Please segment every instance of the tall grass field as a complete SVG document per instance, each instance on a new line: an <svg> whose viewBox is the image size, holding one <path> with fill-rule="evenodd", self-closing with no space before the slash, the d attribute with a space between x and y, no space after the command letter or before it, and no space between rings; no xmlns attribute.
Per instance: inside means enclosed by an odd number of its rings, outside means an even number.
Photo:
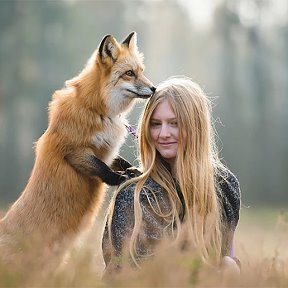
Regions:
<svg viewBox="0 0 288 288"><path fill-rule="evenodd" d="M121 272L116 274L103 273L105 267L101 250L101 236L103 228L103 213L98 217L92 230L79 241L70 256L57 272L52 274L45 271L34 273L27 267L24 273L8 269L4 264L0 264L0 287L288 287L288 209L257 207L242 207L241 212L241 217L235 237L235 254L241 261L242 268L240 276L224 273L218 270L204 265L194 256L184 252L174 251L170 249L161 249L156 257L144 263L141 269L125 269Z"/></svg>

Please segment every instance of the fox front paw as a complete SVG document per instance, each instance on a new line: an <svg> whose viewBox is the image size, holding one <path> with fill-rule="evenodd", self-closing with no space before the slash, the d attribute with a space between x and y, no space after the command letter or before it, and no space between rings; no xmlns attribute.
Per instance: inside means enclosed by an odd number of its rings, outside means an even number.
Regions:
<svg viewBox="0 0 288 288"><path fill-rule="evenodd" d="M129 179L127 175L123 174L120 176L119 176L117 185L119 185L123 183L124 182Z"/></svg>
<svg viewBox="0 0 288 288"><path fill-rule="evenodd" d="M141 174L141 173L137 168L133 167L130 167L125 170L125 174L127 175L128 179L134 178L140 176Z"/></svg>

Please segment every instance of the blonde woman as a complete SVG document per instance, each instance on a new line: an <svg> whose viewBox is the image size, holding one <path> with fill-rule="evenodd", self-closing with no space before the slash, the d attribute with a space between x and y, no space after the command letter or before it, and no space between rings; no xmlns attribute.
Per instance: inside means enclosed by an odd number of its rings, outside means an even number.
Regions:
<svg viewBox="0 0 288 288"><path fill-rule="evenodd" d="M161 83L157 88L155 93L146 104L139 122L139 153L140 173L122 184L117 190L110 207L103 239L103 254L107 266L112 265L121 266L122 256L128 253L136 265L141 265L141 259L146 258L153 253L154 246L168 236L171 241L185 243L185 247L194 247L205 262L212 258L218 263L224 262L238 267L233 256L233 236L239 218L240 202L240 191L239 184L235 176L220 162L214 140L214 134L210 111L210 102L200 87L190 79L185 77L173 77Z"/></svg>

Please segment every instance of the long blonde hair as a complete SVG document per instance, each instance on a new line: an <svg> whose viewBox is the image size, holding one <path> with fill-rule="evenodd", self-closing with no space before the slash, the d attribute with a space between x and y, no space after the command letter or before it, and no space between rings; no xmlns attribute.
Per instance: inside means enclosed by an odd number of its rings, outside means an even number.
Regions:
<svg viewBox="0 0 288 288"><path fill-rule="evenodd" d="M211 119L211 103L198 84L194 83L191 79L182 76L170 78L159 84L155 93L148 101L139 120L139 160L143 174L139 177L130 180L123 184L116 192L113 201L115 201L118 192L131 183L136 183L134 195L134 206L135 226L129 244L131 257L135 260L137 243L142 221L142 212L139 199L140 192L149 176L165 189L171 202L171 210L168 214L163 213L160 208L156 210L152 207L153 211L166 220L176 240L182 238L184 232L186 236L186 242L197 248L203 260L208 260L212 253L216 262L220 261L222 240L221 213L221 206L217 191L217 184L214 179L218 171L225 169L219 160L214 138L214 131ZM181 208L181 204L172 175L167 169L157 152L150 135L150 119L157 105L165 99L169 102L176 116L179 130L178 150L176 164L176 180L184 197L185 213L184 221L180 225L179 213ZM186 133L186 146L183 142L183 133ZM108 221L111 225L112 210ZM112 202L111 210L115 206Z"/></svg>

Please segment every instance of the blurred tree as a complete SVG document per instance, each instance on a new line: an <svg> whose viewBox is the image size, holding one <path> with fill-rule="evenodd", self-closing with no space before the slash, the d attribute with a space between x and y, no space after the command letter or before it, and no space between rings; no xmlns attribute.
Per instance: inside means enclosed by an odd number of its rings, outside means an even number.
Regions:
<svg viewBox="0 0 288 288"><path fill-rule="evenodd" d="M13 20L16 14L17 6L17 2L8 2L6 1L1 4L0 15L0 34L1 42L0 51L1 55L0 76L0 105L1 121L0 125L1 131L0 143L1 171L0 176L1 190L1 198L9 198L8 193L11 183L8 182L13 180L11 173L17 164L16 141L15 132L17 123L10 112L14 109L11 97L9 97L10 93L15 94L18 87L12 83L18 83L19 79L19 74L14 61L9 62L9 50L12 43L11 34L10 34L13 29ZM14 181L18 181L19 179L16 174ZM6 90L9 86L9 93ZM10 130L8 137L8 129ZM17 55L14 56L17 60ZM5 86L4 83L8 83ZM5 44L5 46L1 44Z"/></svg>
<svg viewBox="0 0 288 288"><path fill-rule="evenodd" d="M201 5L197 6L194 1L177 0L173 1L124 1L101 0L31 1L0 1L0 190L1 202L9 202L14 200L25 186L33 164L34 153L32 146L47 127L47 107L53 93L56 89L63 87L65 80L72 78L80 71L105 34L112 34L120 40L133 30L138 32L138 42L140 50L145 56L146 74L155 84L172 75L186 74L201 84L207 93L215 99L214 115L216 119L215 124L221 140L219 144L224 147L221 153L227 164L239 178L243 192L244 204L248 205L252 203L280 204L287 203L288 141L288 51L288 39L287 10L281 19L273 19L275 2L271 0L223 0L213 4L216 9L210 20L211 26L202 26L194 19L201 16ZM121 151L124 157L132 162L136 159L135 139L129 136ZM135 127L143 105L143 101L129 114L130 121ZM283 3L287 0L279 0L276 4Z"/></svg>

